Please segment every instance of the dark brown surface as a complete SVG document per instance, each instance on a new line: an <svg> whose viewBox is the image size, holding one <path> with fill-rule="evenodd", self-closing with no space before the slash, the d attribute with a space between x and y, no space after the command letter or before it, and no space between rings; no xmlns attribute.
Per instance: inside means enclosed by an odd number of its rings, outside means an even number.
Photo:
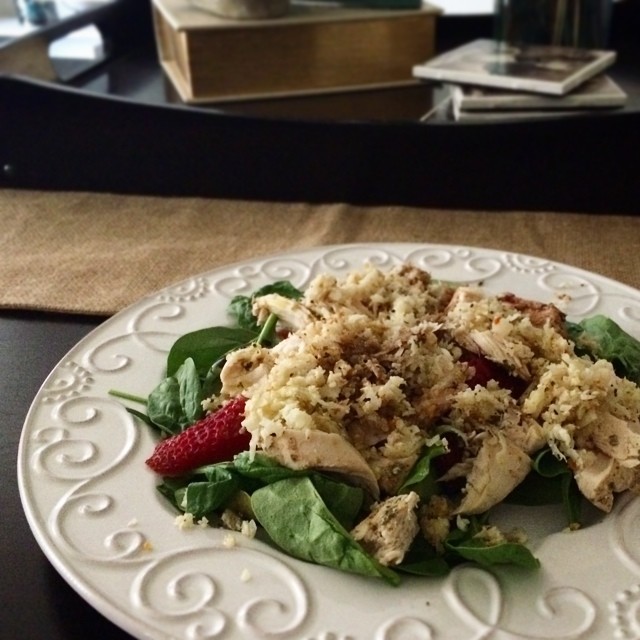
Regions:
<svg viewBox="0 0 640 640"><path fill-rule="evenodd" d="M411 93L411 99L380 110L378 101L351 112L354 103L341 102L340 122L326 122L322 109L337 113L339 99L326 99L329 106L290 104L296 113L242 114L211 109L187 109L175 102L148 46L125 52L109 65L82 77L75 87L57 89L19 78L0 77L0 185L37 188L203 194L247 198L358 200L383 204L391 200L475 209L507 207L606 212L637 213L640 196L637 164L640 130L636 98L625 113L616 116L547 123L541 126L422 126L415 121L423 101L430 104L431 94L423 88ZM51 370L73 345L100 322L101 318L5 311L0 314L0 426L2 437L0 449L2 528L0 598L0 637L10 640L123 640L130 637L95 611L56 573L32 536L22 510L16 480L16 461L21 429L31 401ZM625 17L615 25L621 60L615 74L632 95L638 97L637 0L626 0ZM446 24L447 45L466 40L487 27L487 20L459 20ZM385 121L391 107L397 109L391 123ZM371 121L383 120L380 128Z"/></svg>
<svg viewBox="0 0 640 640"><path fill-rule="evenodd" d="M1 476L0 509L3 514L0 579L0 637L9 640L22 638L32 640L123 640L129 636L106 620L84 601L60 576L44 556L30 530L22 511L16 479L16 461L21 430L29 407L35 395L49 373L70 348L100 322L100 318L48 316L26 312L3 312L0 318L0 395L2 399L0 413L1 444L0 449L0 472Z"/></svg>
<svg viewBox="0 0 640 640"><path fill-rule="evenodd" d="M458 124L438 118L421 123L420 118L439 101L437 86L429 85L415 89L275 102L192 107L181 104L159 67L150 27L149 7L143 3L121 0L115 5L127 18L129 47L111 20L104 30L115 54L105 63L59 86L0 74L0 187L5 187L213 197L250 200L392 204L453 209L538 210L628 214L637 212L640 190L634 159L640 146L640 42L633 27L638 21L640 2L627 0L617 4L611 45L620 56L611 73L629 94L629 106L611 113L590 113L580 116L518 123ZM476 37L491 35L491 20L486 16L464 18L444 16L438 26L438 50L444 50Z"/></svg>

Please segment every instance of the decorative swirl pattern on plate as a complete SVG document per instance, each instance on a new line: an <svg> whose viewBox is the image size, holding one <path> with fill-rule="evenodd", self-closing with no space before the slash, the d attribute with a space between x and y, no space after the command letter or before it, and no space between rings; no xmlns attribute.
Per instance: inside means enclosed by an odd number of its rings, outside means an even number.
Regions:
<svg viewBox="0 0 640 640"><path fill-rule="evenodd" d="M619 594L615 601L610 607L611 612L610 617L610 621L614 629L614 638L624 640L638 640L640 637L640 585L637 584Z"/></svg>
<svg viewBox="0 0 640 640"><path fill-rule="evenodd" d="M640 336L640 301L637 300L629 296L626 304L618 306L618 316L621 322L627 326L631 332L632 330L636 336Z"/></svg>
<svg viewBox="0 0 640 640"><path fill-rule="evenodd" d="M129 320L125 331L116 333L88 350L84 357L85 363L96 372L107 373L116 373L125 371L133 365L136 350L148 355L148 352L164 355L168 352L175 341L183 332L177 329L175 324L185 320L185 307L181 305L165 303L163 302L144 307L136 312ZM170 330L160 331L159 327L168 327L173 324Z"/></svg>
<svg viewBox="0 0 640 640"><path fill-rule="evenodd" d="M125 371L131 367L133 362L133 357L124 353L123 346L127 346L131 344L131 338L132 334L120 334L104 341L87 351L84 357L86 364L92 368L96 373L117 373Z"/></svg>
<svg viewBox="0 0 640 640"><path fill-rule="evenodd" d="M327 252L315 266L314 271L316 273L328 270L343 274L360 267L367 262L379 268L388 268L403 262L407 262L429 271L437 278L448 279L452 274L456 274L456 280L468 283L479 283L491 278L500 272L503 266L498 257L490 257L466 247L453 248L436 245L429 245L414 249L400 245L399 251L395 253L371 246L351 246L347 248L338 248ZM463 270L464 276L460 277Z"/></svg>
<svg viewBox="0 0 640 640"><path fill-rule="evenodd" d="M160 332L158 327L174 325L174 326L186 317L188 306L183 304L165 302L161 302L142 307L136 313L132 315L127 324L128 333L144 336L148 334L171 335L177 332ZM143 341L142 344L147 345L153 349L153 345Z"/></svg>
<svg viewBox="0 0 640 640"><path fill-rule="evenodd" d="M242 637L290 637L303 623L309 614L309 600L305 586L297 574L280 560L254 549L237 547L226 548L216 543L204 548L190 548L174 551L151 562L136 575L131 585L130 596L132 605L142 618L149 620L155 627L158 623L175 625L181 630L180 637L195 638L214 638L234 628L242 633ZM237 585L234 590L224 588L231 580ZM251 577L243 581L239 575L245 570Z"/></svg>
<svg viewBox="0 0 640 640"><path fill-rule="evenodd" d="M57 404L51 412L51 425L33 432L31 442L35 447L31 456L31 468L36 475L46 475L49 479L66 480L98 479L118 466L126 459L138 441L138 430L132 417L117 403L103 398L81 397L74 397ZM99 438L98 432L108 423L109 429L109 439L99 446L95 443Z"/></svg>
<svg viewBox="0 0 640 640"><path fill-rule="evenodd" d="M555 264L545 259L517 254L509 253L504 255L504 265L511 271L520 274L542 274L552 272L557 268Z"/></svg>
<svg viewBox="0 0 640 640"><path fill-rule="evenodd" d="M143 563L148 561L149 542L145 534L127 527L121 527L108 530L118 518L118 508L121 506L114 497L103 493L80 492L89 483L83 483L58 502L50 514L48 521L48 528L58 547L64 551L66 557L84 562L103 563L112 566L119 564Z"/></svg>
<svg viewBox="0 0 640 640"><path fill-rule="evenodd" d="M203 275L188 279L169 287L158 294L156 299L166 302L177 303L192 302L211 294L208 279Z"/></svg>
<svg viewBox="0 0 640 640"><path fill-rule="evenodd" d="M375 635L375 640L433 640L434 636L431 626L421 619L414 617L394 617L384 623L377 631Z"/></svg>
<svg viewBox="0 0 640 640"><path fill-rule="evenodd" d="M97 491L91 487L104 484L128 458L137 444L139 431L133 419L118 403L101 398L73 397L54 406L48 419L50 426L34 431L30 440L32 448L30 464L34 478L45 478L49 482L58 482L63 489L61 495L48 513L47 526L49 534L59 548L63 549L66 557L94 561L128 560L144 549L146 544L146 536L127 528L117 528L113 523L117 518L116 507L127 499L119 501L103 490ZM110 431L107 439L103 435L105 427Z"/></svg>
<svg viewBox="0 0 640 640"><path fill-rule="evenodd" d="M620 305L619 310L619 317L629 323L635 324L640 331L640 301L630 295L625 297L627 304L625 305Z"/></svg>
<svg viewBox="0 0 640 640"><path fill-rule="evenodd" d="M84 440L71 437L71 433L65 429L52 427L42 429L36 432L33 437L33 442L40 445L36 450L32 459L32 467L36 473L45 474L58 479L77 479L78 472L85 476L91 476L90 465L97 460L98 450L94 443L88 440Z"/></svg>
<svg viewBox="0 0 640 640"><path fill-rule="evenodd" d="M640 531L640 498L628 493L618 498L614 513L610 515L612 519L611 532L611 540L614 551L624 565L632 572L640 575L640 548L638 548L638 531Z"/></svg>
<svg viewBox="0 0 640 640"><path fill-rule="evenodd" d="M528 630L535 625L530 618L526 622L528 631L516 631L502 626L504 600L501 585L493 574L485 570L473 567L462 567L453 570L445 583L443 590L445 599L459 620L474 630L478 639L491 638L503 633L513 640L571 640L580 638L591 629L596 618L596 606L588 595L579 589L567 587L556 588L540 595L537 605L541 619L552 620L551 631L538 636ZM566 621L561 618L562 613L566 613ZM483 606L478 605L482 597Z"/></svg>
<svg viewBox="0 0 640 640"><path fill-rule="evenodd" d="M473 252L467 248L424 247L413 251L407 254L406 261L420 268L430 272L451 266L466 261L473 256Z"/></svg>
<svg viewBox="0 0 640 640"><path fill-rule="evenodd" d="M496 258L492 258L480 255L470 255L468 259L463 262L464 276L461 281L471 284L483 284L503 271L503 264Z"/></svg>
<svg viewBox="0 0 640 640"><path fill-rule="evenodd" d="M312 637L305 637L305 640L355 640L355 637L351 635L345 635L340 633L332 632L322 632Z"/></svg>
<svg viewBox="0 0 640 640"><path fill-rule="evenodd" d="M236 268L229 275L216 277L211 286L216 293L229 300L238 295L249 295L262 286L281 280L287 280L297 287L302 288L308 283L311 271L309 265L296 259L274 258L250 265L243 265Z"/></svg>
<svg viewBox="0 0 640 640"><path fill-rule="evenodd" d="M73 361L70 360L65 362L56 369L55 374L45 383L42 393L42 402L47 403L56 402L88 392L90 390L94 380L90 371Z"/></svg>
<svg viewBox="0 0 640 640"><path fill-rule="evenodd" d="M313 270L314 274L329 271L338 274L344 274L350 271L361 267L367 262L379 268L390 267L402 261L401 258L382 248L370 246L350 245L349 246L332 248L323 254L321 258L314 263Z"/></svg>
<svg viewBox="0 0 640 640"><path fill-rule="evenodd" d="M601 302L602 293L599 285L579 273L556 270L542 275L537 281L538 286L541 290L552 292L555 302L570 316L583 317L593 313L598 307Z"/></svg>

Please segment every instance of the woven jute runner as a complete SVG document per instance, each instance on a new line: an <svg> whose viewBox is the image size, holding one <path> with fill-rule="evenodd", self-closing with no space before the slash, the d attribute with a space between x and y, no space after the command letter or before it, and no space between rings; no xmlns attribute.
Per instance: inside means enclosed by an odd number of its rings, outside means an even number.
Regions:
<svg viewBox="0 0 640 640"><path fill-rule="evenodd" d="M570 264L640 288L640 217L516 211L500 212L435 210L395 206L363 207L341 204L275 203L189 198L175 198L87 193L0 190L0 308L110 315L146 295L193 275L230 263L296 249L355 242L419 242L471 246L515 252Z"/></svg>

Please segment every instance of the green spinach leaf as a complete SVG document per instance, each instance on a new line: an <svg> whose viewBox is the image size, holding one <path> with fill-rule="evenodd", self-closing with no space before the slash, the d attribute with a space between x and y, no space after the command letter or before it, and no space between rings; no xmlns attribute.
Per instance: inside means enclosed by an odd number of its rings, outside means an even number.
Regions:
<svg viewBox="0 0 640 640"><path fill-rule="evenodd" d="M577 323L566 322L568 336L575 342L577 353L586 354L596 359L605 359L611 362L617 374L640 385L640 341L624 331L618 324L609 318L602 315L597 315L583 320Z"/></svg>
<svg viewBox="0 0 640 640"><path fill-rule="evenodd" d="M194 362L192 358L187 358L181 367L176 371L175 376L179 384L179 397L185 421L187 425L192 424L201 418L205 414L201 404L203 399L202 386Z"/></svg>
<svg viewBox="0 0 640 640"><path fill-rule="evenodd" d="M157 426L159 425L154 424L148 416L142 412L132 408L126 407L127 412L143 421L146 424L153 429L156 430L163 431Z"/></svg>
<svg viewBox="0 0 640 640"><path fill-rule="evenodd" d="M394 585L399 584L399 576L392 570L381 565L357 543L330 512L310 479L302 477L285 479L266 486L254 492L252 496L252 508L258 520L275 544L291 555L304 560L358 574L382 578Z"/></svg>
<svg viewBox="0 0 640 640"><path fill-rule="evenodd" d="M364 501L364 490L358 487L352 486L317 473L310 474L314 486L327 507L345 529L350 530L354 525L357 517L362 509Z"/></svg>
<svg viewBox="0 0 640 640"><path fill-rule="evenodd" d="M420 497L424 501L437 492L438 488L437 481L435 475L432 471L432 462L436 458L448 452L444 445L434 445L425 449L398 491L398 493L406 493L410 491L415 491Z"/></svg>
<svg viewBox="0 0 640 640"><path fill-rule="evenodd" d="M197 519L211 514L225 506L238 490L240 484L236 476L226 469L218 468L215 473L211 474L208 480L191 482L187 486L181 503L184 511L193 514Z"/></svg>
<svg viewBox="0 0 640 640"><path fill-rule="evenodd" d="M228 308L228 313L235 321L238 326L253 331L258 331L259 329L256 319L252 312L253 302L255 298L272 293L277 293L287 298L294 299L300 299L303 293L287 281L277 281L264 286L257 290L249 296L238 295L233 298Z"/></svg>
<svg viewBox="0 0 640 640"><path fill-rule="evenodd" d="M201 404L202 398L202 387L193 360L188 358L177 371L175 375L165 378L150 394L147 401L147 410L148 418L163 431L169 435L178 433L199 419L204 414Z"/></svg>
<svg viewBox="0 0 640 640"><path fill-rule="evenodd" d="M180 385L178 381L175 377L170 377L163 380L160 384L155 387L149 395L147 403L147 410L149 419L158 427L167 434L171 435L180 431L183 420L183 413L180 401Z"/></svg>
<svg viewBox="0 0 640 640"><path fill-rule="evenodd" d="M563 495L562 482L557 478L546 478L533 471L504 499L507 503L525 506L536 506L552 504L561 504L563 501Z"/></svg>
<svg viewBox="0 0 640 640"><path fill-rule="evenodd" d="M193 359L199 376L205 378L214 364L232 351L250 344L258 335L257 331L244 328L216 326L190 332L178 338L171 348L167 360L167 376L173 376L187 358Z"/></svg>
<svg viewBox="0 0 640 640"><path fill-rule="evenodd" d="M448 574L451 568L444 556L437 553L436 549L423 538L422 536L418 535L413 542L402 562L397 568L398 571L414 575L430 577L441 577Z"/></svg>
<svg viewBox="0 0 640 640"><path fill-rule="evenodd" d="M467 526L463 528L455 527L444 541L445 553L448 563L452 566L464 561L471 561L485 567L501 564L515 565L528 569L534 569L540 566L539 561L524 544L505 540L492 543L480 535L482 528L488 524L488 513L467 517Z"/></svg>
<svg viewBox="0 0 640 640"><path fill-rule="evenodd" d="M564 509L568 524L580 523L583 498L577 486L573 473L565 461L555 457L549 448L545 448L537 454L532 463L532 470L527 476L524 481L513 490L506 499L508 503L530 506L550 504L563 504Z"/></svg>
<svg viewBox="0 0 640 640"><path fill-rule="evenodd" d="M196 519L209 516L227 505L239 491L240 485L240 479L233 471L221 465L211 465L191 474L180 477L165 477L157 489L179 512L193 514Z"/></svg>
<svg viewBox="0 0 640 640"><path fill-rule="evenodd" d="M445 542L446 549L465 559L476 563L481 566L488 567L499 564L506 564L519 566L528 569L535 569L539 567L540 563L526 546L518 543L508 542L502 542L490 546L480 539L474 538L469 538L459 541L449 541Z"/></svg>
<svg viewBox="0 0 640 640"><path fill-rule="evenodd" d="M162 483L156 486L156 488L161 495L179 512L184 512L182 505L183 496L187 486L191 480L190 477L164 477Z"/></svg>
<svg viewBox="0 0 640 640"><path fill-rule="evenodd" d="M235 457L233 464L235 471L246 480L250 479L262 486L274 483L284 479L306 477L311 479L314 486L331 512L345 528L350 529L353 525L356 517L362 508L364 500L364 492L361 488L352 486L319 473L307 470L294 470L281 465L276 461L266 455L257 453L252 457L249 452L243 452ZM244 484L248 491L252 489L251 485ZM259 488L254 485L253 489Z"/></svg>
<svg viewBox="0 0 640 640"><path fill-rule="evenodd" d="M242 452L236 456L233 462L234 467L239 474L245 477L258 481L263 484L270 484L286 478L308 476L309 472L305 470L295 470L281 465L273 459L263 454L257 453L252 457L251 452Z"/></svg>
<svg viewBox="0 0 640 640"><path fill-rule="evenodd" d="M569 524L580 523L581 517L582 495L579 490L573 474L566 461L556 458L550 449L546 448L539 452L533 461L533 470L543 478L556 481L559 486L559 491L561 498Z"/></svg>

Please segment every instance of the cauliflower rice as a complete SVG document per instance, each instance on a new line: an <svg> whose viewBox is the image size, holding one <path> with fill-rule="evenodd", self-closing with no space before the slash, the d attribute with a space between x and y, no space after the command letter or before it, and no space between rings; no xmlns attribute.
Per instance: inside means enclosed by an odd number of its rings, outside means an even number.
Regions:
<svg viewBox="0 0 640 640"><path fill-rule="evenodd" d="M420 529L436 547L449 530L450 519L483 512L500 501L529 473L531 456L548 445L556 457L568 461L584 496L603 511L611 510L615 492L640 489L640 388L629 380L618 377L610 363L578 356L563 327L564 316L554 306L522 300L511 294L493 297L479 288L451 286L432 280L428 273L406 264L386 272L369 265L340 279L330 275L318 275L297 302L272 294L255 300L254 313L259 319L276 312L289 332L273 349L253 345L230 353L221 375L222 392L204 406L212 408L240 393L247 398L243 425L251 433L251 451L269 452L293 431L306 439L334 433L357 455L375 477L377 501L394 498L427 444L451 445L452 432L465 445L462 455L445 473L463 484L459 501L438 497L429 504L418 506L413 497L406 499L420 513ZM507 381L493 379L484 384L473 383L477 356L501 367ZM350 468L326 461L348 477ZM306 462L292 454L288 459L304 468ZM386 550L395 560L403 553ZM316 460L308 466L325 466ZM413 523L405 527L415 533Z"/></svg>

